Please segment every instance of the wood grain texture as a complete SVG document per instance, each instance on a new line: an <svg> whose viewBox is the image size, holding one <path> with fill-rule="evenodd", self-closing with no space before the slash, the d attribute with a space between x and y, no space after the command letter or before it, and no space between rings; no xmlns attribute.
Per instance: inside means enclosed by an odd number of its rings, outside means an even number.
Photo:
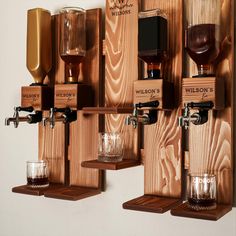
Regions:
<svg viewBox="0 0 236 236"><path fill-rule="evenodd" d="M39 126L39 159L44 159L49 160L50 172L51 174L50 181L61 183L64 183L65 177L69 175L71 185L97 188L101 185L100 170L87 169L81 168L81 162L90 159L95 159L97 151L97 135L99 128L99 116L97 115L84 116L81 112L78 111L77 116L77 121L70 123L69 143L68 158L70 162L70 172L65 174L65 157L66 153L65 146L65 126L63 123L57 122L53 130L49 126L43 127L41 123ZM87 19L86 23L87 29L87 48L85 60L80 67L80 76L79 80L87 84L92 85L94 91L96 106L102 105L101 104L102 97L100 93L101 87L101 81L102 45L101 19L102 15L101 9L93 9L87 11ZM59 55L59 17L54 15L54 39L53 68L50 75L51 83L60 84L64 83L64 64ZM48 113L44 112L44 117L48 117Z"/></svg>
<svg viewBox="0 0 236 236"><path fill-rule="evenodd" d="M211 101L215 104L214 105L213 109L219 110L224 109L225 99L224 82L221 78L211 77L206 77L204 78L183 78L182 83L182 106L183 108L185 103L194 102L200 102Z"/></svg>
<svg viewBox="0 0 236 236"><path fill-rule="evenodd" d="M177 119L181 112L180 99L178 99L180 92L180 85L182 73L182 0L173 0L169 1L163 0L156 1L154 0L142 1L142 10L146 10L159 8L167 13L169 38L169 56L168 67L165 73L165 78L174 83L175 95L175 109L170 112L158 111L158 119L157 123L153 125L145 126L144 131L144 147L145 157L144 161L145 189L144 188L145 194L149 194L170 197L181 197L181 164L182 160L181 141L181 129L177 125Z"/></svg>
<svg viewBox="0 0 236 236"><path fill-rule="evenodd" d="M169 210L177 205L181 203L180 199L172 198L166 198L154 196L147 195L143 195L143 196L136 198L127 202L123 203L123 208L126 209L141 211L151 212L156 213L163 213Z"/></svg>
<svg viewBox="0 0 236 236"><path fill-rule="evenodd" d="M60 123L56 123L54 129L51 129L48 124L45 128L41 122L39 125L38 141L39 151L38 158L41 160L45 160L49 162L49 167L50 177L49 175L50 182L60 183L64 183L65 177L65 164L64 166L65 160L65 129L64 124ZM56 16L52 16L52 34L53 40L52 46L53 50L52 57L53 57L52 64L52 68L48 77L49 80L44 81L49 84L53 87L55 83L64 83L64 63L61 59L59 55L59 19L58 15L54 15ZM43 112L43 117L48 117L50 113L46 112Z"/></svg>
<svg viewBox="0 0 236 236"><path fill-rule="evenodd" d="M230 211L231 211L232 207L231 205L217 205L217 208L213 210L207 211L194 211L190 209L189 210L188 203L184 203L172 209L171 210L171 214L175 216L179 216L184 217L201 219L206 220L210 220L215 221L219 219L224 216L224 215Z"/></svg>
<svg viewBox="0 0 236 236"><path fill-rule="evenodd" d="M133 107L133 82L138 79L138 69L137 46L137 40L138 28L137 24L138 4L137 0L124 1L123 3L120 1L106 0L106 17L105 26L106 30L105 37L105 41L104 45L106 45L105 60L105 106L109 107L113 106L126 107ZM126 115L113 114L111 115L105 115L105 129L108 133L109 131L118 132L123 132L125 139L125 152L124 154L127 159L138 159L138 130L134 130L133 127L124 125Z"/></svg>
<svg viewBox="0 0 236 236"><path fill-rule="evenodd" d="M35 111L48 110L53 106L53 90L48 86L25 86L21 87L21 106L23 107L27 107L31 106L33 107Z"/></svg>
<svg viewBox="0 0 236 236"><path fill-rule="evenodd" d="M234 38L234 11L234 1L228 0L221 0L221 37L223 41L222 44L222 57L217 67L216 76L221 79L224 80L225 84L226 101L225 102L226 107L223 111L209 112L209 120L206 124L199 126L190 125L189 138L190 172L208 172L216 174L218 183L217 188L218 192L217 197L219 203L228 204L232 204L233 192L232 183L233 185L233 155L232 151L233 149L232 134L233 130L232 125L232 118L234 114L233 107L233 98L234 96L233 85L234 45L233 46ZM195 64L190 60L189 72L190 76L196 73Z"/></svg>
<svg viewBox="0 0 236 236"><path fill-rule="evenodd" d="M172 95L174 91L173 88L173 84L168 81L161 79L157 79L159 80L139 80L134 82L134 104L145 102L153 101L158 100L159 104L157 108L159 110L172 110L174 106L174 96L170 96L171 93ZM147 109L146 107L143 109Z"/></svg>
<svg viewBox="0 0 236 236"><path fill-rule="evenodd" d="M99 126L101 118L97 114L93 115L84 115L82 111L77 111L77 121L71 123L70 128L70 144L69 149L70 171L70 184L76 186L83 186L95 188L99 188L101 184L101 172L98 170L85 168L81 167L81 162L97 158L97 151L98 133L101 128ZM81 69L81 81L90 85L93 87L95 96L95 106L101 105L102 101L102 82L101 78L102 68L102 32L101 27L102 13L101 9L93 9L87 11L87 48L86 57Z"/></svg>
<svg viewBox="0 0 236 236"><path fill-rule="evenodd" d="M51 182L60 183L64 183L65 173L65 164L64 166L65 158L65 128L63 123L59 122L58 121L55 125L54 129L51 129L49 125L45 126L44 126L40 122L39 127L39 159L47 161L49 169L49 181ZM44 112L44 116L46 117L50 114L48 112Z"/></svg>

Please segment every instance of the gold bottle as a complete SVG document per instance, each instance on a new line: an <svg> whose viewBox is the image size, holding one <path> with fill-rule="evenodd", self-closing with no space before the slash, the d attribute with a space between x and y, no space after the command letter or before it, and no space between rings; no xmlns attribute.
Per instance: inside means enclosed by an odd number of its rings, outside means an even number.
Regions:
<svg viewBox="0 0 236 236"><path fill-rule="evenodd" d="M38 85L43 84L43 80L50 70L52 65L52 44L51 39L52 41L51 34L51 16L50 12L44 9L40 8L37 8L28 10L27 19L27 67L34 79L34 83Z"/></svg>

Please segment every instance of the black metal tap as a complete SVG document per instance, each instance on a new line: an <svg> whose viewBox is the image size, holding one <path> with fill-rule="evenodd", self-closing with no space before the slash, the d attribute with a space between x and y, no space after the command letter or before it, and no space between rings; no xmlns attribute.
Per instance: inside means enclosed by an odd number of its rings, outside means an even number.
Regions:
<svg viewBox="0 0 236 236"><path fill-rule="evenodd" d="M42 121L42 112L40 111L34 111L34 108L30 106L31 107L21 107L19 106L14 108L14 113L13 117L7 118L5 120L5 125L8 126L9 126L11 122L13 123L15 128L17 128L20 122L26 122L30 124L32 124L37 123ZM21 111L28 112L32 113L33 112L35 113L24 116L20 116L19 113Z"/></svg>
<svg viewBox="0 0 236 236"><path fill-rule="evenodd" d="M185 127L185 129L188 129L190 125L190 122L194 124L195 125L201 125L207 122L208 120L208 111L214 107L214 103L212 101L209 101L205 102L199 102L197 103L193 102L185 103L184 106L184 111L183 116L179 117L178 120L178 125L182 127ZM190 109L194 109L192 108L197 108L198 110L198 112L194 112L193 114L190 114Z"/></svg>
<svg viewBox="0 0 236 236"><path fill-rule="evenodd" d="M49 117L43 119L43 125L46 126L46 123L50 123L50 127L53 128L54 128L55 124L55 122L59 122L68 123L75 121L77 118L77 112L72 110L68 107L64 108L50 108L50 110ZM56 113L62 113L58 116L56 116Z"/></svg>
<svg viewBox="0 0 236 236"><path fill-rule="evenodd" d="M157 122L157 110L151 108L156 108L159 106L159 102L157 101L150 101L152 102L140 103L134 104L134 109L132 115L128 116L125 120L125 124L128 125L132 124L133 127L136 128L139 122L140 123L144 125L148 125L153 124ZM150 108L152 109L149 109L149 113L145 113L140 115L138 109L143 108L145 107Z"/></svg>

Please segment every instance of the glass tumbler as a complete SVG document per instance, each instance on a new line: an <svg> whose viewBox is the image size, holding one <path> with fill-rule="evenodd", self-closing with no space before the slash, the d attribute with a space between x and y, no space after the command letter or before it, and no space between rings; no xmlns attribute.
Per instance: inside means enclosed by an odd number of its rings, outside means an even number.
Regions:
<svg viewBox="0 0 236 236"><path fill-rule="evenodd" d="M47 163L45 161L41 160L36 160L38 161L27 161L27 186L31 188L40 188L47 187L49 186L48 171Z"/></svg>
<svg viewBox="0 0 236 236"><path fill-rule="evenodd" d="M203 174L192 174L188 175L188 202L189 208L195 210L195 211L206 210L211 210L216 209L216 176L212 174L209 174L205 173Z"/></svg>
<svg viewBox="0 0 236 236"><path fill-rule="evenodd" d="M124 142L123 135L120 133L99 133L98 142L98 159L99 161L108 162L117 162L122 161L123 155L123 150Z"/></svg>

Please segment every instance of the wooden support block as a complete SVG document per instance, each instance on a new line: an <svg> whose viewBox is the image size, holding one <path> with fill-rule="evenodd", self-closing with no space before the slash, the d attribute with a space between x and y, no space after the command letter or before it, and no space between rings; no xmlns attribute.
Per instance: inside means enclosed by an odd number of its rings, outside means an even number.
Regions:
<svg viewBox="0 0 236 236"><path fill-rule="evenodd" d="M141 211L151 212L156 213L164 213L179 204L180 204L181 200L180 199L172 198L167 198L149 195L143 195L143 196L136 198L127 202L123 203L123 208L126 209Z"/></svg>
<svg viewBox="0 0 236 236"><path fill-rule="evenodd" d="M169 48L168 52L169 58L164 76L169 81L173 83L175 94L168 94L169 98L174 97L174 109L170 111L158 111L158 119L156 123L152 125L148 125L144 126L144 152L145 156L144 163L144 195L153 195L165 198L181 198L182 180L182 133L182 129L177 126L177 118L182 114L182 107L180 102L182 70L182 25L183 5L183 1L179 0L175 0L171 1L167 0L142 0L142 11L155 9L158 8L162 10L167 14L168 28Z"/></svg>
<svg viewBox="0 0 236 236"><path fill-rule="evenodd" d="M55 85L54 106L58 108L62 108L69 107L75 110L79 110L86 106L93 106L93 96L92 87L88 85L84 84L59 84Z"/></svg>
<svg viewBox="0 0 236 236"><path fill-rule="evenodd" d="M221 15L220 28L219 32L221 41L221 55L224 55L217 61L216 74L216 80L213 78L191 78L191 81L197 79L201 85L207 86L211 83L220 89L223 87L222 83L224 83L225 97L225 108L221 110L208 111L208 122L202 125L196 125L190 124L188 146L190 160L189 161L189 173L211 173L217 175L217 203L219 204L232 205L233 201L234 164L235 156L235 131L234 127L235 119L235 95L234 52L234 34L234 23L235 19L234 8L235 1L231 0L221 0ZM188 58L186 70L185 73L191 76L196 74L196 64ZM200 6L193 10L195 14L201 14L202 10ZM218 92L214 92L211 96L218 96ZM212 12L211 18L218 12L217 11ZM220 103L219 108L223 106Z"/></svg>
<svg viewBox="0 0 236 236"><path fill-rule="evenodd" d="M134 93L133 91L134 97L134 104L147 102L159 100L159 105L156 109L162 109L166 110L171 109L174 107L174 90L173 83L170 82L162 79L157 79L155 80L139 80L134 82Z"/></svg>
<svg viewBox="0 0 236 236"><path fill-rule="evenodd" d="M214 105L213 109L220 110L224 108L225 94L224 84L224 80L223 78L211 77L204 77L200 78L184 78L182 84L182 106L183 108L185 103L194 102L200 102L211 101L215 104Z"/></svg>
<svg viewBox="0 0 236 236"><path fill-rule="evenodd" d="M122 161L118 162L102 162L98 160L95 160L85 161L81 163L82 167L92 168L104 170L118 170L126 168L134 167L139 165L141 164L139 160L131 159L123 159Z"/></svg>
<svg viewBox="0 0 236 236"><path fill-rule="evenodd" d="M171 214L175 216L179 216L183 217L194 218L200 219L209 220L215 221L219 219L227 213L232 210L232 206L230 205L228 205L218 204L216 209L207 211L194 211L189 208L187 202L184 203L172 209L171 210Z"/></svg>
<svg viewBox="0 0 236 236"><path fill-rule="evenodd" d="M21 88L21 106L23 107L27 107L31 106L35 109L33 110L41 110L39 111L45 110L49 110L51 106L52 108L53 106L53 89L47 86L24 86L22 87Z"/></svg>
<svg viewBox="0 0 236 236"><path fill-rule="evenodd" d="M138 0L131 0L118 3L112 0L106 0L105 36L104 46L105 60L105 107L133 107L133 82L138 79L138 32ZM124 154L125 158L130 159L139 159L139 144L138 137L139 139L138 129L133 129L133 127L125 125L125 118L128 116L124 114L105 114L105 132L121 132L124 136L125 141Z"/></svg>

